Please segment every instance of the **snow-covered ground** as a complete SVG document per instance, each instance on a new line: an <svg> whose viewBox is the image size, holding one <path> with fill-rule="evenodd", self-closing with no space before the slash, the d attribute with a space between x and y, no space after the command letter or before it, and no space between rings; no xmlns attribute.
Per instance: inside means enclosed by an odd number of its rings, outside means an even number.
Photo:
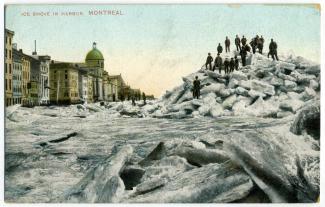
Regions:
<svg viewBox="0 0 325 207"><path fill-rule="evenodd" d="M149 102L145 105L140 101L133 107L130 102L108 103L102 106L98 104L25 108L15 105L6 108L5 173L5 200L11 202L159 202L314 202L319 194L319 138L310 124L310 120L317 120L319 112L320 67L300 57L289 57L284 61L272 61L264 56L258 54L249 57L250 65L229 75L220 75L215 72L201 70L183 78L184 84L166 93L161 99ZM195 75L199 76L202 86L200 100L192 100L191 84Z"/></svg>

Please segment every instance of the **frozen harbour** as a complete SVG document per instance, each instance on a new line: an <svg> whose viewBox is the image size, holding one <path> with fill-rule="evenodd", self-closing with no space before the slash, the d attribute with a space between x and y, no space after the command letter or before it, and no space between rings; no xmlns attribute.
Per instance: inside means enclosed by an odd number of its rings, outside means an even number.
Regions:
<svg viewBox="0 0 325 207"><path fill-rule="evenodd" d="M315 202L319 194L319 158L320 154L319 133L319 113L320 67L300 57L289 57L284 61L273 61L260 54L249 57L249 65L229 75L221 75L215 72L202 70L183 78L185 83L168 92L160 99L143 106L141 101L134 107L130 102L80 105L25 108L16 105L6 109L5 173L5 199L9 202L83 202L164 203L192 202L197 203L216 202ZM192 100L191 83L196 75L200 78L202 86L200 100Z"/></svg>

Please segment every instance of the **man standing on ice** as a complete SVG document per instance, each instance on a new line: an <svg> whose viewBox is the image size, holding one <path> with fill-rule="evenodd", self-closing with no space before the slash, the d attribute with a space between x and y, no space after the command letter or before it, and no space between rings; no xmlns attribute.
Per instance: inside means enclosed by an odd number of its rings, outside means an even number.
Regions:
<svg viewBox="0 0 325 207"><path fill-rule="evenodd" d="M253 54L255 54L256 50L257 42L259 38L257 35L255 38L252 38L250 43L249 44L251 45Z"/></svg>
<svg viewBox="0 0 325 207"><path fill-rule="evenodd" d="M246 45L247 40L244 36L243 34L241 41L242 45L242 48L245 44Z"/></svg>
<svg viewBox="0 0 325 207"><path fill-rule="evenodd" d="M240 39L237 34L235 40L236 50L239 51L241 50L240 41Z"/></svg>
<svg viewBox="0 0 325 207"><path fill-rule="evenodd" d="M225 74L228 74L229 72L229 63L230 65L228 58L225 58L224 64L225 68Z"/></svg>
<svg viewBox="0 0 325 207"><path fill-rule="evenodd" d="M146 96L144 92L143 91L142 96L144 104L145 106L146 104Z"/></svg>
<svg viewBox="0 0 325 207"><path fill-rule="evenodd" d="M230 52L230 39L228 39L227 35L226 38L225 43L226 53L229 52Z"/></svg>
<svg viewBox="0 0 325 207"><path fill-rule="evenodd" d="M243 67L246 66L246 61L247 49L247 45L243 45L242 50L240 52L241 57L242 61L242 65Z"/></svg>
<svg viewBox="0 0 325 207"><path fill-rule="evenodd" d="M207 56L205 67L206 65L206 69L208 69L208 67L207 67L209 64L209 70L212 70L212 66L213 58L209 52L208 54L208 58Z"/></svg>
<svg viewBox="0 0 325 207"><path fill-rule="evenodd" d="M219 71L219 74L221 74L222 64L222 59L219 54L218 54L216 58L215 59L215 67L218 67Z"/></svg>
<svg viewBox="0 0 325 207"><path fill-rule="evenodd" d="M217 48L218 54L218 55L222 53L223 49L220 43L219 43Z"/></svg>
<svg viewBox="0 0 325 207"><path fill-rule="evenodd" d="M196 76L194 81L193 82L193 98L195 98L199 99L200 93L200 80L198 80L198 76Z"/></svg>
<svg viewBox="0 0 325 207"><path fill-rule="evenodd" d="M257 46L260 54L262 54L264 44L264 40L263 36L261 36L258 41Z"/></svg>
<svg viewBox="0 0 325 207"><path fill-rule="evenodd" d="M273 60L275 60L275 57L278 62L279 59L277 55L277 45L275 41L274 42L272 38L271 41L269 45L269 48L268 59L270 54Z"/></svg>
<svg viewBox="0 0 325 207"><path fill-rule="evenodd" d="M233 58L232 57L229 64L230 70L230 72L233 72L235 67L235 62Z"/></svg>
<svg viewBox="0 0 325 207"><path fill-rule="evenodd" d="M239 62L237 58L237 57L236 55L234 60L235 64L235 69L238 70L239 66Z"/></svg>

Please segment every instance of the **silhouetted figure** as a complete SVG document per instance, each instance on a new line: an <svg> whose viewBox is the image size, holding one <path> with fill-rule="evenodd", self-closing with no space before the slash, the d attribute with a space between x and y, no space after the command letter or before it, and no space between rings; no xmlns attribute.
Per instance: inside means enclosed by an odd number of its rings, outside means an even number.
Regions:
<svg viewBox="0 0 325 207"><path fill-rule="evenodd" d="M235 69L238 70L239 66L239 62L237 58L237 57L236 55L234 60L235 64Z"/></svg>
<svg viewBox="0 0 325 207"><path fill-rule="evenodd" d="M135 96L133 94L131 98L132 102L132 105L135 106L136 105L135 100Z"/></svg>
<svg viewBox="0 0 325 207"><path fill-rule="evenodd" d="M260 54L262 54L264 45L264 39L262 35L258 40L257 43L257 47L259 51Z"/></svg>
<svg viewBox="0 0 325 207"><path fill-rule="evenodd" d="M249 44L251 45L253 54L255 54L256 50L256 38L252 38Z"/></svg>
<svg viewBox="0 0 325 207"><path fill-rule="evenodd" d="M144 105L146 105L146 95L143 91L142 96L142 100L143 98Z"/></svg>
<svg viewBox="0 0 325 207"><path fill-rule="evenodd" d="M227 57L224 62L225 70L225 74L227 74L231 71L229 71L229 65L230 63Z"/></svg>
<svg viewBox="0 0 325 207"><path fill-rule="evenodd" d="M219 43L217 48L218 54L221 54L223 50L223 49L220 43Z"/></svg>
<svg viewBox="0 0 325 207"><path fill-rule="evenodd" d="M235 62L233 58L232 57L229 63L230 71L231 72L233 72L235 67Z"/></svg>
<svg viewBox="0 0 325 207"><path fill-rule="evenodd" d="M241 40L242 46L246 45L247 41L247 40L243 35Z"/></svg>
<svg viewBox="0 0 325 207"><path fill-rule="evenodd" d="M219 54L218 54L216 58L215 59L215 66L218 67L219 71L220 75L221 74L222 64L222 59Z"/></svg>
<svg viewBox="0 0 325 207"><path fill-rule="evenodd" d="M226 53L229 52L230 52L230 39L228 39L227 35L226 38L225 43Z"/></svg>
<svg viewBox="0 0 325 207"><path fill-rule="evenodd" d="M198 76L196 76L194 81L193 82L193 98L195 98L199 99L200 93L200 80L198 80Z"/></svg>
<svg viewBox="0 0 325 207"><path fill-rule="evenodd" d="M247 47L246 46L248 45L243 45L242 50L240 52L242 62L242 66L246 66L246 61L247 51Z"/></svg>
<svg viewBox="0 0 325 207"><path fill-rule="evenodd" d="M205 67L206 65L206 69L208 69L208 67L207 67L209 64L209 70L212 70L212 66L213 58L209 52L208 54L208 58L207 56Z"/></svg>
<svg viewBox="0 0 325 207"><path fill-rule="evenodd" d="M269 45L269 48L268 59L270 54L273 60L275 60L276 57L276 60L280 60L279 59L277 55L277 45L275 41L274 42L272 38L271 41Z"/></svg>
<svg viewBox="0 0 325 207"><path fill-rule="evenodd" d="M237 34L235 40L236 50L239 51L241 50L241 44L240 46L241 41L239 37L238 36Z"/></svg>

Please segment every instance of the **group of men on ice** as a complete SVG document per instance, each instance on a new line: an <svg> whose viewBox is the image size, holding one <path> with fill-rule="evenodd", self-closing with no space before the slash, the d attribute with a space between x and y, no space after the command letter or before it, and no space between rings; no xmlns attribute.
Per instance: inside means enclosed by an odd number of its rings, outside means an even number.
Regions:
<svg viewBox="0 0 325 207"><path fill-rule="evenodd" d="M220 55L223 51L223 48L219 42L217 49L218 53L216 59L215 57L213 68L212 66L213 58L209 52L206 61L206 65L205 63L206 68L213 71L218 68L220 75L223 66L226 75L234 71L239 69L239 60L237 59L237 55L229 59L225 57L224 63ZM254 55L257 49L260 54L264 53L263 52L264 40L263 36L259 37L258 35L250 40L249 46L247 43L247 39L243 35L241 40L237 34L235 40L236 50L238 51L241 58L242 66L246 66L246 60L247 52L250 52L251 48ZM277 46L276 42L272 38L269 47L268 59L271 54L272 60L279 60L277 53ZM198 99L200 95L200 81L197 75L193 83L193 97ZM230 51L230 41L227 35L226 37L225 44L226 53Z"/></svg>
<svg viewBox="0 0 325 207"><path fill-rule="evenodd" d="M257 49L260 54L263 54L264 40L263 36L259 37L257 34L256 37L252 38L248 46L247 42L247 38L243 35L241 40L237 34L235 40L236 50L238 51L241 58L242 66L246 66L246 60L247 52L250 52L252 47L252 51L254 55L255 54ZM219 73L221 73L222 67L224 67L225 73L226 74L227 74L234 71L234 69L238 70L239 66L239 62L236 54L233 59L232 57L231 59L225 58L224 63L220 55L223 51L223 48L220 43L219 43L217 47L217 53L218 51L217 57L216 57L214 62L214 66L212 67L213 58L209 52L207 57L205 66L207 70L209 65L209 70L213 70L219 69ZM277 46L276 42L271 39L271 41L269 45L269 49L268 58L271 54L272 59L275 60L279 60L277 54ZM226 53L231 51L230 50L230 39L226 36L225 45Z"/></svg>

